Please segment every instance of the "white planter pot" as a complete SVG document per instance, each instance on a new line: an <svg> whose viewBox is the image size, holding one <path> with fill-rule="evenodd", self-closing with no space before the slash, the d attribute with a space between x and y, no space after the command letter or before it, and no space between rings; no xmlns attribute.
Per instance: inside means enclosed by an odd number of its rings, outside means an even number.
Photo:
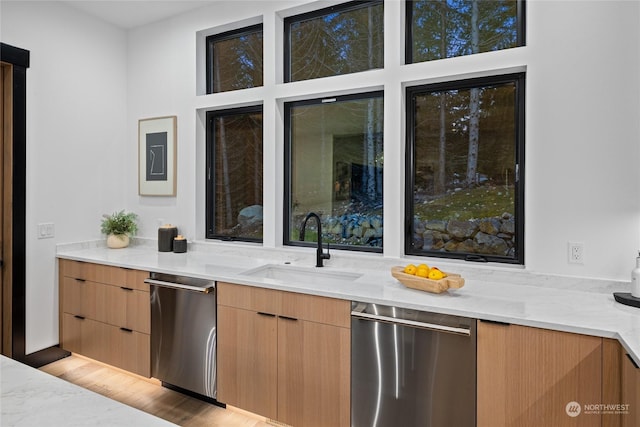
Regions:
<svg viewBox="0 0 640 427"><path fill-rule="evenodd" d="M125 235L118 235L110 234L107 238L107 247L110 248L115 249L124 248L128 246L130 242L129 236Z"/></svg>

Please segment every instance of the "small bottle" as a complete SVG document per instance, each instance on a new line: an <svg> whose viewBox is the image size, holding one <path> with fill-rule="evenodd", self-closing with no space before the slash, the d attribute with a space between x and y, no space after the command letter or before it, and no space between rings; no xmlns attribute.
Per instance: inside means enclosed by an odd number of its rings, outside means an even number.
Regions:
<svg viewBox="0 0 640 427"><path fill-rule="evenodd" d="M632 270L631 277L632 281L631 282L631 295L636 298L640 298L640 251L636 261L636 267Z"/></svg>

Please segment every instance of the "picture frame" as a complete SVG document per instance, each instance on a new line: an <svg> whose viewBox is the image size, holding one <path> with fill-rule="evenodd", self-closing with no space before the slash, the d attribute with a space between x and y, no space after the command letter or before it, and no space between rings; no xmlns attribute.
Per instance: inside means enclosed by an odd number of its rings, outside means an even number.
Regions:
<svg viewBox="0 0 640 427"><path fill-rule="evenodd" d="M176 196L177 181L176 176L176 149L177 115L152 118L140 119L138 123L139 179L139 196Z"/></svg>

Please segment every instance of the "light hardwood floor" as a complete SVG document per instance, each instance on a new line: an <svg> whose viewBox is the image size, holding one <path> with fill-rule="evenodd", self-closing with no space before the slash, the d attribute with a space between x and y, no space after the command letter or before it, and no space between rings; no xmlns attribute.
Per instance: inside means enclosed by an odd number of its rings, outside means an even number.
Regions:
<svg viewBox="0 0 640 427"><path fill-rule="evenodd" d="M263 419L232 408L224 409L163 387L155 380L146 379L77 355L72 355L66 358L41 367L40 370L125 404L179 425L187 427L205 426L210 427L274 427Z"/></svg>

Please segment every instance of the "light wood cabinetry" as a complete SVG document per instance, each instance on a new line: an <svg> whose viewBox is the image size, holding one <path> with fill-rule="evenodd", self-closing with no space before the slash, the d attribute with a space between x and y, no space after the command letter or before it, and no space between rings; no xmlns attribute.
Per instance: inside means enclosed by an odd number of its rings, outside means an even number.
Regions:
<svg viewBox="0 0 640 427"><path fill-rule="evenodd" d="M603 338L518 326L478 322L477 382L478 392L477 396L478 408L477 427L517 426L522 427L556 426L602 426L602 417L597 414L582 413L574 417L567 414L567 406L571 401L581 404L602 404L603 380L602 376L603 356Z"/></svg>
<svg viewBox="0 0 640 427"><path fill-rule="evenodd" d="M628 405L628 412L621 416L622 427L635 427L640 426L640 369L629 357L624 350L621 349L621 374L622 378L621 385L621 403Z"/></svg>
<svg viewBox="0 0 640 427"><path fill-rule="evenodd" d="M59 264L60 308L60 343L63 348L144 376L150 377L150 304L149 287L144 282L147 272L103 265L60 259Z"/></svg>
<svg viewBox="0 0 640 427"><path fill-rule="evenodd" d="M223 283L218 283L218 400L293 426L350 426L350 301Z"/></svg>

